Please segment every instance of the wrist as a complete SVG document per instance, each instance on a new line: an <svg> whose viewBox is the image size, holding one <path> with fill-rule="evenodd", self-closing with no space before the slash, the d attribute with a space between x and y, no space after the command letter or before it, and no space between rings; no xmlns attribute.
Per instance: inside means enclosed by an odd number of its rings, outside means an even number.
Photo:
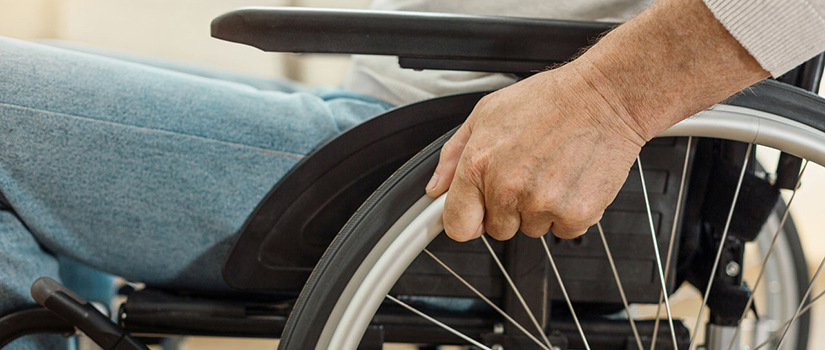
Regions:
<svg viewBox="0 0 825 350"><path fill-rule="evenodd" d="M645 110L649 105L631 103L634 99L627 97L625 87L612 81L611 77L595 62L588 57L581 57L568 65L570 70L579 80L588 93L592 94L591 99L599 103L617 124L623 126L645 143L659 133L644 121L653 119L644 117L651 113Z"/></svg>
<svg viewBox="0 0 825 350"><path fill-rule="evenodd" d="M768 76L755 60L726 30L700 0L662 0L637 17L610 32L588 51L568 65L600 94L616 115L645 140L650 139L674 124L694 114Z"/></svg>

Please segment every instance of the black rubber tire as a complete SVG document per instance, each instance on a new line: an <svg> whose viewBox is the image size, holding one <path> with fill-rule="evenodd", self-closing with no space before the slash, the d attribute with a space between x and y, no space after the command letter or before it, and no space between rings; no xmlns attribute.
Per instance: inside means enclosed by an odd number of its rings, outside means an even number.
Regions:
<svg viewBox="0 0 825 350"><path fill-rule="evenodd" d="M409 207L425 194L424 189L437 163L441 147L455 131L455 129L433 142L411 159L388 179L367 200L346 224L327 250L308 280L291 314L281 338L279 350L305 349L314 349L318 338L341 292L354 272L382 235ZM742 92L724 103L749 108L785 117L825 132L825 100L806 91L773 81L763 81ZM807 287L807 264L793 224L786 224L790 245L794 252L796 269L801 297ZM797 349L802 350L806 349L811 316L807 314L797 321L802 331Z"/></svg>
<svg viewBox="0 0 825 350"><path fill-rule="evenodd" d="M456 130L453 130L436 140L411 159L374 192L338 234L310 276L291 314L281 338L279 349L315 349L314 339L318 337L330 311L349 279L343 276L351 276L384 232L414 203L425 194L424 189L435 168L441 147Z"/></svg>

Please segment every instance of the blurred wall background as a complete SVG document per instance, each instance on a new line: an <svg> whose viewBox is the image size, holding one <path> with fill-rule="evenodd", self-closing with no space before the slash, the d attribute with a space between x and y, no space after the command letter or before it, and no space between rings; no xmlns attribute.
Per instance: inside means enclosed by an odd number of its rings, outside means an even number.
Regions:
<svg viewBox="0 0 825 350"><path fill-rule="evenodd" d="M267 77L286 77L316 85L336 84L343 78L348 62L346 57L276 54L263 52L254 48L215 39L209 36L210 20L224 13L244 6L296 6L362 8L368 6L369 0L222 0L216 1L176 0L172 1L156 0L128 1L124 0L0 0L0 35L27 40L50 39L62 40L120 51L169 59Z"/></svg>

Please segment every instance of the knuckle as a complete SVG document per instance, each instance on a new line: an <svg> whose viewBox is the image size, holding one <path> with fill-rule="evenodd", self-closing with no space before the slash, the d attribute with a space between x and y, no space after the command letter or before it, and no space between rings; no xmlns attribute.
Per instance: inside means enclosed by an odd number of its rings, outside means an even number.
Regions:
<svg viewBox="0 0 825 350"><path fill-rule="evenodd" d="M516 234L517 230L488 230L487 233L489 236L498 241L505 241L511 239Z"/></svg>
<svg viewBox="0 0 825 350"><path fill-rule="evenodd" d="M571 226L581 226L588 218L590 214L588 208L579 205L575 205L568 208L563 212L562 219L565 223Z"/></svg>
<svg viewBox="0 0 825 350"><path fill-rule="evenodd" d="M450 154L454 153L462 146L458 140L457 141L455 137L452 137L443 144L440 152L442 156L450 155Z"/></svg>
<svg viewBox="0 0 825 350"><path fill-rule="evenodd" d="M493 194L493 201L495 204L497 206L509 208L514 208L517 206L521 191L519 186L511 183L505 183L497 186Z"/></svg>
<svg viewBox="0 0 825 350"><path fill-rule="evenodd" d="M565 239L571 239L582 235L586 232L588 228L596 224L601 219L602 211L585 206L574 206L573 209L568 209L565 214L560 216L557 222L560 225L554 226L553 232L557 237Z"/></svg>
<svg viewBox="0 0 825 350"><path fill-rule="evenodd" d="M512 238L518 231L518 227L506 223L499 220L492 220L492 219L485 223L485 230L488 235L493 238L500 241L506 240Z"/></svg>
<svg viewBox="0 0 825 350"><path fill-rule="evenodd" d="M523 233L529 237L535 238L539 238L545 235L548 231L548 230L539 229L537 226L533 226L529 227L522 227L521 230Z"/></svg>
<svg viewBox="0 0 825 350"><path fill-rule="evenodd" d="M466 228L456 224L452 224L448 222L445 222L444 227L444 231L449 238L458 242L465 242L470 240L474 238L473 233L469 232Z"/></svg>
<svg viewBox="0 0 825 350"><path fill-rule="evenodd" d="M551 193L551 194L543 196L532 196L525 202L524 211L529 214L550 213L555 213L559 203L559 201L555 195Z"/></svg>
<svg viewBox="0 0 825 350"><path fill-rule="evenodd" d="M457 242L466 242L470 240L472 238L468 235L458 234L459 231L451 230L453 229L447 229L445 226L445 232L448 237L453 240Z"/></svg>
<svg viewBox="0 0 825 350"><path fill-rule="evenodd" d="M443 225L444 232L452 239L461 242L468 241L476 237L480 228L480 222L474 223L473 216L467 217L467 211L462 208L460 204L455 202L452 198L448 196L444 207L444 211L442 215Z"/></svg>
<svg viewBox="0 0 825 350"><path fill-rule="evenodd" d="M529 196L525 196L525 184L522 176L499 172L494 176L494 182L490 184L490 194L493 204L510 209L518 209L522 207L525 201L529 200Z"/></svg>
<svg viewBox="0 0 825 350"><path fill-rule="evenodd" d="M495 99L496 93L485 94L476 104L476 107L483 107L491 103L491 100Z"/></svg>
<svg viewBox="0 0 825 350"><path fill-rule="evenodd" d="M603 210L587 202L580 201L572 205L565 207L560 216L564 222L572 226L588 226L595 223L601 217L601 213Z"/></svg>
<svg viewBox="0 0 825 350"><path fill-rule="evenodd" d="M468 155L467 160L469 162L469 166L473 169L479 171L485 169L490 162L490 154L483 150L474 150Z"/></svg>
<svg viewBox="0 0 825 350"><path fill-rule="evenodd" d="M578 229L568 229L554 230L552 231L554 235L555 236L562 239L573 239L578 237L586 233L586 228L584 229L576 228Z"/></svg>
<svg viewBox="0 0 825 350"><path fill-rule="evenodd" d="M489 162L489 155L484 152L473 152L466 155L466 163L463 170L468 177L474 180L478 181L483 178L484 173L487 169L487 165Z"/></svg>

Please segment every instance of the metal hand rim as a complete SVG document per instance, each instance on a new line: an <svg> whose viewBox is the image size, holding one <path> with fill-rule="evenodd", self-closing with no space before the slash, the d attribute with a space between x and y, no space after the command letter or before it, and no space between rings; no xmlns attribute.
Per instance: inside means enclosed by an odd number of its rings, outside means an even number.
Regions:
<svg viewBox="0 0 825 350"><path fill-rule="evenodd" d="M353 276L335 306L318 341L316 349L355 349L374 314L395 282L418 255L443 229L441 218L445 196L433 200L424 196L415 204L393 225L370 253ZM825 163L825 134L809 126L771 114L747 108L724 105L718 105L681 122L659 136L691 136L717 138L753 143L779 149L810 160L821 165Z"/></svg>

